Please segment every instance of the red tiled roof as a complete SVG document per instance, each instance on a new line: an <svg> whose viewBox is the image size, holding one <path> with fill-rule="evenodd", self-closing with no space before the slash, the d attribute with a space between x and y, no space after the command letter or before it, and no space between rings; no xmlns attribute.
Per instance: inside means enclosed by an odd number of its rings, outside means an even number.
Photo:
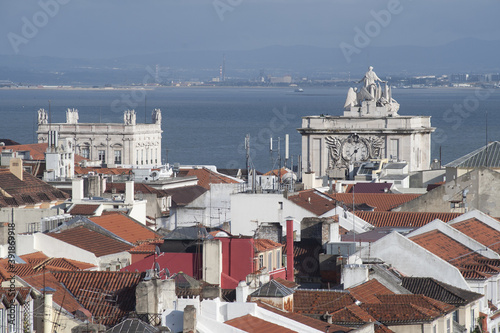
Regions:
<svg viewBox="0 0 500 333"><path fill-rule="evenodd" d="M409 238L414 242L425 248L429 251L458 268L466 279L484 279L489 277L493 274L499 274L500 260L488 259L475 252L458 242L438 230L434 230Z"/></svg>
<svg viewBox="0 0 500 333"><path fill-rule="evenodd" d="M336 201L313 189L298 192L296 195L289 196L288 199L296 204L301 207L319 216L335 208L337 205Z"/></svg>
<svg viewBox="0 0 500 333"><path fill-rule="evenodd" d="M147 227L120 212L109 212L109 213L99 216L90 217L89 219L93 222L123 239L134 244L138 244L138 242L143 241L161 238L161 236Z"/></svg>
<svg viewBox="0 0 500 333"><path fill-rule="evenodd" d="M139 192L149 194L162 194L163 192L157 190L145 184L141 183L134 182L134 191L135 193ZM118 193L122 194L125 193L125 183L118 183L114 182L112 183L106 183L106 186L105 193Z"/></svg>
<svg viewBox="0 0 500 333"><path fill-rule="evenodd" d="M144 277L144 273L134 272L123 272L81 271L79 272L57 272L53 273L54 277L63 284L79 303L93 315L95 322L108 326L113 325L120 321L129 312L135 310L135 289L137 285Z"/></svg>
<svg viewBox="0 0 500 333"><path fill-rule="evenodd" d="M384 227L388 226L395 227L414 227L418 228L436 219L439 219L444 222L447 222L461 215L461 213L441 213L419 212L395 212L391 211L387 212L383 211L375 211L371 212L365 211L356 211L355 215L376 227Z"/></svg>
<svg viewBox="0 0 500 333"><path fill-rule="evenodd" d="M75 166L75 175L85 175L89 173L90 172L94 172L95 174L99 174L120 175L127 175L131 173L132 169L126 168L110 168L90 167L86 167L84 168L79 166Z"/></svg>
<svg viewBox="0 0 500 333"><path fill-rule="evenodd" d="M445 234L438 230L434 230L418 235L409 238L414 242L446 261L450 261L455 260L462 257L473 254L473 251Z"/></svg>
<svg viewBox="0 0 500 333"><path fill-rule="evenodd" d="M352 208L353 200L354 196L354 204L357 205L366 204L372 207L375 207L374 211L389 211L407 202L415 199L421 195L419 194L404 194L382 193L363 193L359 194L345 193L335 193L331 194L326 194L330 197L337 201L341 207L344 203L348 209Z"/></svg>
<svg viewBox="0 0 500 333"><path fill-rule="evenodd" d="M37 178L26 172L23 172L23 181L18 178L7 169L0 169L0 189L2 190L0 196L0 207L14 207L18 206L39 204L45 202L52 202L63 201L70 197L69 195Z"/></svg>
<svg viewBox="0 0 500 333"><path fill-rule="evenodd" d="M64 308L69 312L73 314L78 310L82 308L82 305L75 299L71 293L67 291L61 283L54 277L53 273L48 271L44 271L35 275L24 277L23 280L36 289L40 291L44 288L51 288L55 290L53 297L53 301Z"/></svg>
<svg viewBox="0 0 500 333"><path fill-rule="evenodd" d="M46 234L50 236L93 253L98 257L130 250L133 247L126 243L92 230L84 226L77 226L77 227L57 232L53 232Z"/></svg>
<svg viewBox="0 0 500 333"><path fill-rule="evenodd" d="M331 314L333 323L338 323L344 325L358 325L363 324L369 322L376 322L377 320L365 311L355 304L352 304L335 312Z"/></svg>
<svg viewBox="0 0 500 333"><path fill-rule="evenodd" d="M329 324L321 320L316 319L295 313L291 312L287 312L277 308L271 306L260 301L254 301L258 306L264 309L272 312L276 314L287 318L324 332L328 326L330 328L330 332L336 332L340 331L347 332L351 331L352 329L347 327L331 324Z"/></svg>
<svg viewBox="0 0 500 333"><path fill-rule="evenodd" d="M359 182L350 187L349 190L346 190L345 193L353 193L357 194L364 193L387 193L388 190L389 192L392 186L392 183L371 183Z"/></svg>
<svg viewBox="0 0 500 333"><path fill-rule="evenodd" d="M254 239L254 247L256 252L261 252L268 251L274 249L283 247L282 246L282 244L274 242L274 241L267 239Z"/></svg>
<svg viewBox="0 0 500 333"><path fill-rule="evenodd" d="M196 176L198 179L198 185L203 187L208 190L210 189L210 184L220 184L239 183L239 182L231 178L219 173L214 172L208 169L203 167L198 169L180 169L178 176Z"/></svg>
<svg viewBox="0 0 500 333"><path fill-rule="evenodd" d="M286 280L282 278L278 277L275 277L274 280L275 280L284 286L291 289L294 289L299 286L298 284L292 281Z"/></svg>
<svg viewBox="0 0 500 333"><path fill-rule="evenodd" d="M383 285L376 279L372 279L358 286L348 289L352 296L357 300L363 303L380 303L380 300L375 295L395 294L393 292Z"/></svg>
<svg viewBox="0 0 500 333"><path fill-rule="evenodd" d="M45 160L45 153L48 147L48 143L37 143L33 144L14 145L6 146L0 146L0 151L6 150L21 151L30 151L30 156L32 160Z"/></svg>
<svg viewBox="0 0 500 333"><path fill-rule="evenodd" d="M100 206L100 205L75 204L68 213L72 215L82 215L89 216L94 215L96 211Z"/></svg>
<svg viewBox="0 0 500 333"><path fill-rule="evenodd" d="M441 313L437 311L433 311L410 304L361 304L360 307L369 314L375 318L380 322L387 325L394 324L426 322L432 321L441 316Z"/></svg>
<svg viewBox="0 0 500 333"><path fill-rule="evenodd" d="M253 316L249 314L244 316L243 316L226 321L225 324L242 330L246 332L253 333L259 333L263 332L270 333L281 333L296 332L294 331L278 325Z"/></svg>
<svg viewBox="0 0 500 333"><path fill-rule="evenodd" d="M471 218L463 221L451 224L452 227L456 229L477 241L487 247L500 254L500 232L489 226L479 220L475 218Z"/></svg>
<svg viewBox="0 0 500 333"><path fill-rule="evenodd" d="M138 254L153 254L155 251L156 246L161 244L163 243L162 239L161 241L156 241L146 242L141 244L134 247L128 251L129 253Z"/></svg>
<svg viewBox="0 0 500 333"><path fill-rule="evenodd" d="M307 290L297 289L294 294L294 312L306 314L311 314L322 315L326 312L332 313L347 306L355 303L355 300L349 293L329 290Z"/></svg>
<svg viewBox="0 0 500 333"><path fill-rule="evenodd" d="M445 314L453 311L457 308L452 305L430 298L423 295L405 294L385 294L383 295L377 295L377 297L381 303L388 304L410 304L433 311L436 311Z"/></svg>

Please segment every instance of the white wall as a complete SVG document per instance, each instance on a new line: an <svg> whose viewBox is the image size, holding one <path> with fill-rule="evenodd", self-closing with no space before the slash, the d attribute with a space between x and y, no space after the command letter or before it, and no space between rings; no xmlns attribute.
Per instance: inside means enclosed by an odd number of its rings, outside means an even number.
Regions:
<svg viewBox="0 0 500 333"><path fill-rule="evenodd" d="M20 255L26 254L38 251L41 251L49 257L72 259L92 264L98 266L99 263L97 257L92 253L42 233L37 233L29 235L17 235L17 254Z"/></svg>
<svg viewBox="0 0 500 333"><path fill-rule="evenodd" d="M254 232L261 223L268 222L278 222L284 227L287 216L293 217L295 221L301 222L304 217L316 217L316 215L290 201L280 194L255 194L239 193L231 196L231 233L235 235L239 234L249 236L253 236ZM298 223L294 223L294 230L300 235L300 226L297 230ZM280 202L282 202L283 209L280 209Z"/></svg>
<svg viewBox="0 0 500 333"><path fill-rule="evenodd" d="M438 280L469 291L470 287L458 269L442 259L410 240L396 232L392 233L371 244L371 246L362 249L357 253L362 257L379 258L390 264L403 273L409 276L422 277L432 277Z"/></svg>

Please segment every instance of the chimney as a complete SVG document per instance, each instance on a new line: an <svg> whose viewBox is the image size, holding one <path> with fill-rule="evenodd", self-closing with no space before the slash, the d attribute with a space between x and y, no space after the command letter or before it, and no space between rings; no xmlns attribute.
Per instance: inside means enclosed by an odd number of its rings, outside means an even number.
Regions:
<svg viewBox="0 0 500 333"><path fill-rule="evenodd" d="M191 333L197 332L196 329L197 324L196 319L196 308L192 305L188 305L184 308L183 325L183 333L188 333L193 332Z"/></svg>
<svg viewBox="0 0 500 333"><path fill-rule="evenodd" d="M134 181L126 181L125 184L125 204L133 204L134 202Z"/></svg>
<svg viewBox="0 0 500 333"><path fill-rule="evenodd" d="M249 288L246 282L241 280L236 288L236 302L241 303L245 303L247 300L249 293Z"/></svg>
<svg viewBox="0 0 500 333"><path fill-rule="evenodd" d="M84 199L84 180L81 178L76 178L72 180L72 200L74 203L80 201Z"/></svg>
<svg viewBox="0 0 500 333"><path fill-rule="evenodd" d="M43 319L44 325L44 332L51 332L53 325L52 319L53 317L52 309L53 301L53 295L55 291L55 289L48 287L45 288L41 290L45 293L44 298L44 315Z"/></svg>
<svg viewBox="0 0 500 333"><path fill-rule="evenodd" d="M287 250L287 260L286 273L286 277L288 281L294 281L294 271L293 242L294 238L293 229L293 219L291 218L287 218L286 223L286 228Z"/></svg>
<svg viewBox="0 0 500 333"><path fill-rule="evenodd" d="M23 162L21 158L11 158L10 161L9 169L11 173L15 175L16 177L22 181L23 181Z"/></svg>

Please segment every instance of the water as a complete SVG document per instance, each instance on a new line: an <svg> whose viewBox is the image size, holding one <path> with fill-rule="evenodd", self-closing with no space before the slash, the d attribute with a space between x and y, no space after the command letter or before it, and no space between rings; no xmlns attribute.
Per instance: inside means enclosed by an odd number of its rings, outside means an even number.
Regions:
<svg viewBox="0 0 500 333"><path fill-rule="evenodd" d="M40 108L48 109L48 101L51 101L52 122L65 122L65 110L69 107L79 109L79 122L123 122L123 111L129 106L135 108L138 122L144 122L144 96L147 96L146 120L151 123L151 112L154 107L162 109L163 148L162 159L171 163L178 162L182 164L214 164L221 168L245 167L244 141L246 134L250 134L252 163L257 169L264 172L277 166L277 153L269 154L269 137L273 136L275 149L280 136L284 154L284 138L286 133L290 134L290 153L295 163L301 151L301 138L296 129L301 126L301 116L323 114L340 115L346 96L347 88L306 88L303 93L295 93L292 88L233 88L193 87L179 88L165 87L146 91L96 90L0 89L0 138L7 138L23 143L36 143L36 111ZM493 90L464 88L437 88L433 89L393 89L393 96L401 105L399 115L432 115L431 124L438 129L432 141L432 158L439 158L439 148L442 147L442 161L446 163L484 145L486 141L486 111L488 119L488 140L500 140L500 89ZM454 105L462 106L462 110L454 110Z"/></svg>

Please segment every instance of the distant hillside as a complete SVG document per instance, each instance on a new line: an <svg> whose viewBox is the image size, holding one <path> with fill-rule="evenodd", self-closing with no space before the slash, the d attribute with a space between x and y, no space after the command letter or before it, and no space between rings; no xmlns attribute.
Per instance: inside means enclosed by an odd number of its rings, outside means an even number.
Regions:
<svg viewBox="0 0 500 333"><path fill-rule="evenodd" d="M226 75L247 78L256 77L262 68L266 74L277 75L288 74L305 76L321 72L342 76L349 72L354 76L363 73L368 65L373 65L378 73L383 76L402 74L410 75L425 74L449 74L453 72L479 73L484 72L500 72L500 64L498 60L499 42L484 41L473 39L463 39L444 45L432 47L401 46L397 47L368 47L360 50L359 54L353 54L349 64L339 48L323 48L307 46L272 46L246 51L223 50L219 51L176 51L154 54L125 56L112 59L64 59L53 57L36 57L0 55L0 79L10 80L14 82L66 84L91 84L112 83L121 84L142 82L148 74L147 65L154 70L157 63L173 78L184 80L194 78L205 80L218 75L223 53L226 57Z"/></svg>

